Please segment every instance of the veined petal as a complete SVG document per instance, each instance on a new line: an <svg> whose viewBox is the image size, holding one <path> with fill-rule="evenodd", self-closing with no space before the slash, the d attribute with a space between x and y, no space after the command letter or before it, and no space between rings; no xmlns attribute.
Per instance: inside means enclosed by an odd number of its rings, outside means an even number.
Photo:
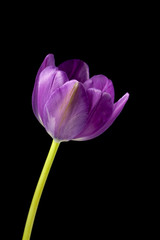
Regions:
<svg viewBox="0 0 160 240"><path fill-rule="evenodd" d="M33 111L36 117L39 119L38 112L38 105L37 107L38 101L38 86L39 76L40 74L46 67L51 66L54 68L55 67L55 63L54 56L53 54L48 54L45 58L40 67L37 73L36 77L33 91L32 96L32 105Z"/></svg>
<svg viewBox="0 0 160 240"><path fill-rule="evenodd" d="M91 138L89 137L93 135L98 131L99 131L109 119L112 114L113 110L113 105L111 97L108 93L102 93L101 91L101 95L100 97L98 92L93 93L95 92L92 91L92 94L98 93L97 96L97 103L95 100L94 102L96 103L94 107L90 113L87 123L84 130L77 136L76 136L74 140L86 140ZM92 99L96 98L96 97L93 96Z"/></svg>
<svg viewBox="0 0 160 240"><path fill-rule="evenodd" d="M92 88L91 88L86 91L87 93L87 94L89 101L89 114L90 116L96 107L101 98L102 94L102 92L100 90Z"/></svg>
<svg viewBox="0 0 160 240"><path fill-rule="evenodd" d="M50 66L55 67L55 62L54 55L52 54L48 54L45 58L40 67L37 74L37 78L38 78L40 73L47 67Z"/></svg>
<svg viewBox="0 0 160 240"><path fill-rule="evenodd" d="M98 89L102 91L103 91L103 89L105 86L108 79L108 78L103 75L96 75L94 76L84 83L85 87L88 88L93 88Z"/></svg>
<svg viewBox="0 0 160 240"><path fill-rule="evenodd" d="M107 130L112 124L118 116L124 107L129 97L129 93L126 93L124 96L115 103L113 108L113 112L108 120L101 128L97 129L97 131L87 136L88 135L83 135L83 133L79 135L78 139L73 139L75 140L82 141L89 140L98 136Z"/></svg>
<svg viewBox="0 0 160 240"><path fill-rule="evenodd" d="M59 69L67 73L69 80L74 79L78 80L78 81L83 83L85 81L89 79L89 69L88 65L84 62L78 59L74 59L72 60L68 60L62 63L58 66Z"/></svg>
<svg viewBox="0 0 160 240"><path fill-rule="evenodd" d="M70 80L72 81L67 82L62 86L53 92L53 93L47 102L44 109L44 125L47 131L51 136L59 141L67 141L72 139L81 132L85 125L86 125L88 113L89 104L88 103L88 99L84 88L82 84L75 80Z"/></svg>
<svg viewBox="0 0 160 240"><path fill-rule="evenodd" d="M58 70L55 68L51 66L48 66L41 72L39 76L38 87L38 105L37 103L39 117L42 122L43 122L43 114L44 106L46 103L49 97L51 96L52 92L56 90L56 88L61 87L67 80L68 82L68 78L65 72Z"/></svg>
<svg viewBox="0 0 160 240"><path fill-rule="evenodd" d="M114 102L115 92L114 91L114 87L112 81L109 79L108 78L105 86L103 90L103 92L109 93L111 96L113 102Z"/></svg>
<svg viewBox="0 0 160 240"><path fill-rule="evenodd" d="M101 90L103 92L109 93L111 96L113 103L114 101L114 89L112 81L105 76L103 75L96 75L94 76L85 82L84 81L84 85L86 89L93 88Z"/></svg>

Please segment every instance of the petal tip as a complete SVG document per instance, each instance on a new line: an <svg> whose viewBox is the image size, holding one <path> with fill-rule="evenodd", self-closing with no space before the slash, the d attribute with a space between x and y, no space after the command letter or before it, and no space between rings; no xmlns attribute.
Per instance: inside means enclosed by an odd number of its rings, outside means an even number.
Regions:
<svg viewBox="0 0 160 240"><path fill-rule="evenodd" d="M55 66L55 59L53 54L51 53L47 54L47 55L44 60L44 65L49 66Z"/></svg>
<svg viewBox="0 0 160 240"><path fill-rule="evenodd" d="M130 95L128 92L124 94L120 100L124 102L125 104L128 100Z"/></svg>
<svg viewBox="0 0 160 240"><path fill-rule="evenodd" d="M130 94L128 92L124 95L127 100L129 99Z"/></svg>

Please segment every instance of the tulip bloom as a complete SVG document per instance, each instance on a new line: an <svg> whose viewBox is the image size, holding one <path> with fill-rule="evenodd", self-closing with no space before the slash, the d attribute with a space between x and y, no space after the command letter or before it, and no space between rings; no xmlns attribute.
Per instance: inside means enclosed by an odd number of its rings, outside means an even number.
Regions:
<svg viewBox="0 0 160 240"><path fill-rule="evenodd" d="M96 75L90 78L89 75L89 68L86 63L78 59L68 60L56 67L54 57L52 54L48 54L44 60L37 74L32 97L32 105L34 113L37 118L45 128L50 135L57 141L59 142L71 140L75 140L82 141L94 138L98 136L108 129L120 113L128 99L129 94L127 93L114 104L114 89L112 81L103 75Z"/></svg>
<svg viewBox="0 0 160 240"><path fill-rule="evenodd" d="M33 225L38 206L46 181L60 143L60 142L72 140L82 141L92 139L98 136L108 129L121 112L130 95L127 93L114 104L114 88L111 80L109 80L105 75L96 75L90 78L89 75L89 66L84 62L77 59L65 61L57 67L55 65L54 57L51 53L45 58L38 71L35 82L32 98L32 107L35 115L39 121L53 138L52 144L41 174L32 200L23 234L23 240L29 240L30 238Z"/></svg>

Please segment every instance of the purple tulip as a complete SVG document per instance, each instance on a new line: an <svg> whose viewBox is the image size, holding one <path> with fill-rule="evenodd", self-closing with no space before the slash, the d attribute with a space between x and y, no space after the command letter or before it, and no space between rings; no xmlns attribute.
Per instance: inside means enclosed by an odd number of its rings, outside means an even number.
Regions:
<svg viewBox="0 0 160 240"><path fill-rule="evenodd" d="M52 54L48 54L44 60L38 71L35 82L32 98L32 105L34 113L40 123L44 126L46 130L55 140L59 142L72 140L76 140L80 141L92 139L98 136L108 129L121 112L130 95L127 93L114 104L114 88L111 80L109 80L105 75L96 75L90 78L89 77L89 68L86 63L78 59L68 60L56 67L54 57Z"/></svg>

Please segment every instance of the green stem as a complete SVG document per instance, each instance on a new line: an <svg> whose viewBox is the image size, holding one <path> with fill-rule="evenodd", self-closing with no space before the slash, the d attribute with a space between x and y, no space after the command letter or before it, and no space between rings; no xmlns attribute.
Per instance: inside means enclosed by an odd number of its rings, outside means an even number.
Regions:
<svg viewBox="0 0 160 240"><path fill-rule="evenodd" d="M35 191L30 207L24 231L22 240L29 240L30 238L33 225L36 213L41 196L47 179L48 175L55 157L57 151L59 146L59 143L58 143L53 140L52 144L49 151L47 158L45 163L41 174L36 188Z"/></svg>

